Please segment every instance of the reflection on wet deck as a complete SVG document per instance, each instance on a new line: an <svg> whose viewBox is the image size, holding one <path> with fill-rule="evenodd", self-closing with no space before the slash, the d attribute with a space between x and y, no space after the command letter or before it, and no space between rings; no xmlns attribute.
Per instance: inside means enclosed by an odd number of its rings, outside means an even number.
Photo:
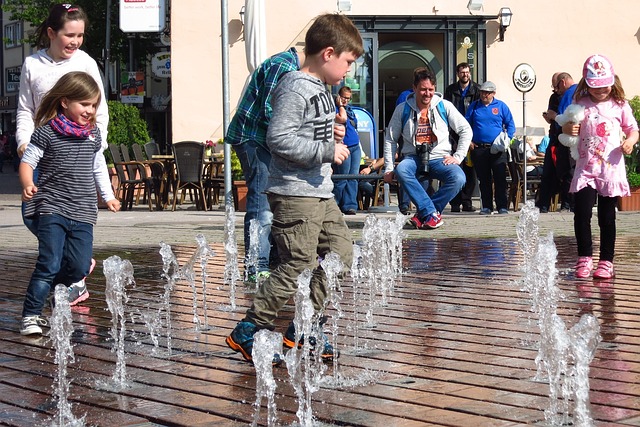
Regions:
<svg viewBox="0 0 640 427"><path fill-rule="evenodd" d="M318 420L338 425L387 426L432 425L468 426L544 424L544 410L548 405L548 384L534 382L537 330L528 295L519 289L522 255L515 239L425 239L404 242L404 280L397 284L387 306L374 309L376 328L359 328L359 346L354 350L351 323L354 310L347 308L340 322L341 373L348 378L376 372L376 383L349 389L322 389L314 395L313 410ZM255 377L253 368L225 346L224 339L251 302L251 295L238 290L236 312L228 312L228 290L222 286L223 248L214 244L217 255L209 261L207 332L194 332L191 287L180 281L172 297L173 355L165 358L163 336L155 350L141 314L157 308L164 283L160 277L162 262L156 246L116 253L133 263L137 285L129 290L128 316L137 322L128 325L127 370L132 386L116 393L101 386L113 373L115 360L109 336L111 321L104 299L105 280L99 267L89 281L91 297L84 306L73 308L75 362L68 367L74 416L87 415L86 425L120 426L169 425L249 425L254 417ZM640 238L617 239L616 279L606 283L574 279L570 268L576 258L573 238L558 238L559 284L566 297L559 303L559 313L569 327L588 311L600 320L603 340L590 367L591 411L597 425L640 425ZM20 426L40 425L56 411L51 396L55 367L47 338L21 337L17 330L22 301L35 256L33 251L12 250L0 255L1 291L0 366L0 424ZM284 368L276 368L278 419L283 426L295 422L297 405ZM183 264L196 246L173 248ZM279 323L280 333L294 314L288 309ZM115 254L98 252L95 257L100 261ZM350 301L350 283L345 283L345 301ZM265 424L267 410L261 410Z"/></svg>

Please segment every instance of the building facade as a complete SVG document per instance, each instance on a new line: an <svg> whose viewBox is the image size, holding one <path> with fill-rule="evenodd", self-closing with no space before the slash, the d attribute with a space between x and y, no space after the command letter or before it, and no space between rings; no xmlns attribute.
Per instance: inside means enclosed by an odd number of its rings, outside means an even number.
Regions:
<svg viewBox="0 0 640 427"><path fill-rule="evenodd" d="M32 53L30 46L22 42L24 30L24 22L11 20L9 16L0 10L2 16L3 28L3 45L1 62L2 66L1 86L0 107L0 133L8 133L14 131L16 126L15 122L21 70L24 59Z"/></svg>
<svg viewBox="0 0 640 427"><path fill-rule="evenodd" d="M527 126L527 134L542 134L547 127L541 114L546 109L551 90L551 75L557 71L568 71L577 82L581 76L583 62L590 54L601 53L610 58L629 98L640 94L640 84L636 78L636 58L640 50L640 3L632 0L619 0L607 3L605 11L600 1L584 0L578 5L564 6L554 1L436 0L417 2L406 0L387 1L383 0L265 0L266 46L268 56L292 47L304 48L304 34L315 16L324 13L343 13L351 18L362 33L366 52L352 68L345 83L354 89L354 103L370 111L375 118L378 131L383 132L392 112L398 94L412 85L412 70L418 66L427 66L436 73L439 92L455 80L455 64L464 61L472 65L473 79L479 82L491 79L497 86L496 97L509 104L518 127ZM224 135L224 92L228 89L229 115L233 113L249 74L241 12L245 0L181 0L171 11L172 97L173 141L216 139ZM515 87L513 81L514 70L521 63L528 63L535 70L536 81L532 89L524 94ZM223 78L222 20L223 4L227 4L228 50L228 80ZM511 24L505 28L500 25L501 9L506 7L512 12Z"/></svg>

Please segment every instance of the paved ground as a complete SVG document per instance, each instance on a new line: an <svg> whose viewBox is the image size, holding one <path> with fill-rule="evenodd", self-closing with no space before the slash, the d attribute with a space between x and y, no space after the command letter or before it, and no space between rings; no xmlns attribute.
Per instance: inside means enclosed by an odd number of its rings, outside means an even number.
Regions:
<svg viewBox="0 0 640 427"><path fill-rule="evenodd" d="M549 385L535 380L538 327L532 313L531 296L522 291L524 257L516 241L517 214L483 217L476 214L445 214L445 225L436 231L409 231L404 244L403 277L385 303L369 304L373 297L368 289L348 281L343 285L342 317L334 310L329 311L338 322L338 346L342 351L339 366L330 366L325 376L329 382L314 394L311 405L315 418L332 425L367 426L498 426L547 425L543 411L549 407ZM242 286L238 289L236 310L229 309L229 289L223 282L224 252L222 247L224 215L221 211L199 212L186 205L175 212L151 212L140 206L129 212L101 212L95 235L96 270L89 279L90 299L72 310L74 330L72 339L76 361L68 367L67 377L72 381L69 396L74 416L86 415L86 424L100 426L248 426L255 418L256 370L225 345L224 339L251 303L251 295ZM594 314L600 323L602 338L589 372L592 416L598 426L640 426L640 315L638 213L620 213L618 223L617 277L612 281L576 280L570 267L575 259L571 213L551 213L539 216L542 235L553 229L558 250L559 285L564 295L556 310L569 329L584 313ZM0 175L0 380L0 424L14 426L50 425L57 406L51 390L57 373L51 341L45 337L22 337L17 333L22 302L36 254L36 241L21 223L17 180L13 174ZM143 324L164 312L157 307L165 285L158 250L160 240L172 245L181 266L195 253L195 235L202 232L218 254L207 263L208 292L196 285L198 295L207 294L209 313L197 310L205 330L194 330L194 288L184 280L178 281L171 296L172 356L166 356L164 335L156 330L159 347L153 344L154 332ZM111 384L116 363L109 331L113 322L106 308L102 260L116 253L134 264L136 286L128 288L126 339L127 388L114 390ZM296 421L297 400L284 367L274 371L277 384L276 400L280 425L291 425ZM365 214L347 218L355 240L359 238ZM282 332L293 315L289 306L277 323L277 332ZM267 409L263 398L259 425L265 425ZM366 318L372 311L373 328Z"/></svg>
<svg viewBox="0 0 640 427"><path fill-rule="evenodd" d="M202 232L209 242L223 242L225 214L223 210L219 209L207 212L197 211L191 203L178 207L175 212L170 211L150 212L145 205L135 206L132 211L122 211L115 214L104 210L100 211L98 223L94 231L96 248L115 247L135 247L141 245L152 245L164 241L169 244L193 244L195 235ZM476 213L450 213L447 209L443 216L445 224L437 230L407 230L407 237L411 239L427 238L480 237L516 237L515 227L518 220L518 214L482 216ZM15 173L0 174L0 209L2 232L0 247L16 247L35 246L36 239L22 226L19 205L19 184ZM557 236L573 236L573 214L569 212L553 212L540 215L539 226L542 234L552 232ZM640 235L640 212L619 212L617 219L618 237ZM359 238L366 213L360 213L346 218L355 240ZM238 240L241 244L242 213L237 213ZM377 213L383 216L393 216L393 213ZM594 218L594 230L597 236L597 226ZM477 199L474 205L479 206Z"/></svg>

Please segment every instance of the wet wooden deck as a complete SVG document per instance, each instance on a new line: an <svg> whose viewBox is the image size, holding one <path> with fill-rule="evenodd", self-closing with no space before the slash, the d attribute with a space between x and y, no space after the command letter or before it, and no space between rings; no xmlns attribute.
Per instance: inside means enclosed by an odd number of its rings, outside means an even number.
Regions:
<svg viewBox="0 0 640 427"><path fill-rule="evenodd" d="M335 425L362 426L494 426L545 425L544 411L548 406L549 384L534 381L537 331L529 296L519 289L521 254L514 239L425 239L404 242L405 274L386 307L374 309L375 328L360 328L359 349L355 351L349 330L350 310L340 322L340 374L345 378L375 377L372 383L344 389L323 388L313 395L312 411L318 420ZM120 391L109 391L99 384L109 382L116 366L109 333L111 319L104 300L105 279L99 266L88 281L92 297L82 306L73 308L75 362L69 366L70 398L76 418L86 414L85 424L100 426L221 426L250 425L255 413L255 369L225 345L224 340L252 300L239 286L235 313L222 309L230 304L228 290L222 286L223 247L214 245L217 255L209 261L208 332L194 332L191 289L186 282L179 282L172 297L173 355L167 358L164 337L156 351L139 315L156 307L164 283L160 276L162 265L157 246L124 249L115 254L132 261L137 285L128 291L127 316L139 319L127 326L126 364L130 387ZM574 279L570 268L576 256L572 237L556 239L558 250L559 283L566 296L559 305L559 313L569 327L585 312L593 313L601 323L602 340L590 368L591 412L597 426L640 426L640 238L618 239L617 278L606 284ZM20 309L35 256L33 251L15 249L0 255L0 344L0 424L15 426L44 425L57 410L51 389L56 369L47 337L23 337L18 333ZM279 425L290 425L296 421L297 402L285 368L275 368ZM173 247L183 264L196 247ZM281 314L280 333L293 315L291 309ZM115 253L96 252L98 262ZM345 283L345 301L349 300L350 283ZM266 409L262 409L260 423L266 425ZM331 364L327 374L335 375Z"/></svg>

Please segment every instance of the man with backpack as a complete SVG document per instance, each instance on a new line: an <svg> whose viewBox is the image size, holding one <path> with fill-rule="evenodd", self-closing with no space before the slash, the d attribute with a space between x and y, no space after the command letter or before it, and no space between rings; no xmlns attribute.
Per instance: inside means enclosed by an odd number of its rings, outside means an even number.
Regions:
<svg viewBox="0 0 640 427"><path fill-rule="evenodd" d="M446 206L458 193L466 182L465 174L459 166L466 156L472 137L471 127L452 103L443 99L441 94L436 92L436 77L425 67L414 70L413 93L408 96L407 100L396 107L386 131L384 151L385 167L384 182L391 182L395 177L402 186L417 209L416 213L409 223L418 229L435 229L443 224L441 213ZM425 176L440 181L440 186L433 195L429 196L421 184ZM451 129L459 135L458 148L453 153L449 135ZM400 153L401 160L394 170L394 160L396 151Z"/></svg>

